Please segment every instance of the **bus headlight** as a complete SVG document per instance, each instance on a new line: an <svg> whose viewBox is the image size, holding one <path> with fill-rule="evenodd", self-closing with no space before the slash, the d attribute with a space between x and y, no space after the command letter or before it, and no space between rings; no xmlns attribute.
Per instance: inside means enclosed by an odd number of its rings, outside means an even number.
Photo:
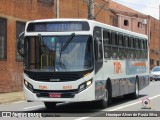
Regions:
<svg viewBox="0 0 160 120"><path fill-rule="evenodd" d="M33 92L33 88L34 90L32 83L31 85L28 81L24 80L24 83L27 88L31 91Z"/></svg>
<svg viewBox="0 0 160 120"><path fill-rule="evenodd" d="M91 85L92 83L92 79L90 80L85 82L79 85L79 92L83 91L85 89Z"/></svg>
<svg viewBox="0 0 160 120"><path fill-rule="evenodd" d="M92 84L92 80L90 80L86 82L86 86L90 86Z"/></svg>

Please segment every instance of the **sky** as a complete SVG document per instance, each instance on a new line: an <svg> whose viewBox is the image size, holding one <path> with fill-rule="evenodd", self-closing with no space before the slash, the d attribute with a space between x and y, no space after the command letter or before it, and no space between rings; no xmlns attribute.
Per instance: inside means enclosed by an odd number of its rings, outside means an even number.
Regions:
<svg viewBox="0 0 160 120"><path fill-rule="evenodd" d="M111 0L114 1L128 7L133 9L144 14L149 15L157 19L159 19L159 10L160 0Z"/></svg>

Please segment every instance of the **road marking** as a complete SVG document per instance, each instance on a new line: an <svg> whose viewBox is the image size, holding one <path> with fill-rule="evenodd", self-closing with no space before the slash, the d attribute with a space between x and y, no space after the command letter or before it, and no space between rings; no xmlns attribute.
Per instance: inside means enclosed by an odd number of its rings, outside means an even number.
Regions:
<svg viewBox="0 0 160 120"><path fill-rule="evenodd" d="M136 102L126 105L120 106L120 107L108 110L106 111L114 111L122 109L127 107L132 106L134 105L142 102L142 100L137 102ZM101 114L102 113L96 113L98 114L94 114L88 117L83 117L75 119L76 120L82 120L87 119L94 116ZM160 95L157 95L149 98L150 100L160 97Z"/></svg>
<svg viewBox="0 0 160 120"><path fill-rule="evenodd" d="M26 102L24 101L16 101L18 102L13 102L13 104L21 103L22 102Z"/></svg>
<svg viewBox="0 0 160 120"><path fill-rule="evenodd" d="M37 105L39 106L34 106L23 108L24 109L30 109L39 107L43 107L45 105Z"/></svg>

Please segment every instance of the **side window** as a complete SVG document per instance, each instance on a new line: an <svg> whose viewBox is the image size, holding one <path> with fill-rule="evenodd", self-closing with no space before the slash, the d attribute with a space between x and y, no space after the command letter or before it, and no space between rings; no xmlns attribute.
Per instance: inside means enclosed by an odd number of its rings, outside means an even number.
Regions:
<svg viewBox="0 0 160 120"><path fill-rule="evenodd" d="M96 73L102 68L103 64L103 57L102 42L102 28L100 27L95 27L94 30L93 34L94 40L94 49L95 63L95 71Z"/></svg>
<svg viewBox="0 0 160 120"><path fill-rule="evenodd" d="M134 48L134 38L132 37L130 37L129 47Z"/></svg>
<svg viewBox="0 0 160 120"><path fill-rule="evenodd" d="M129 37L127 38L129 38L128 41L128 48L127 55L127 59L134 59L134 55L133 42L133 37L131 36Z"/></svg>
<svg viewBox="0 0 160 120"><path fill-rule="evenodd" d="M102 60L103 56L102 45L102 41L101 28L99 27L95 27L94 32L94 39L95 53L95 57L96 61Z"/></svg>
<svg viewBox="0 0 160 120"><path fill-rule="evenodd" d="M123 46L124 45L123 40L123 36L124 35L120 34L118 36L118 43L119 41L118 46Z"/></svg>
<svg viewBox="0 0 160 120"><path fill-rule="evenodd" d="M112 45L117 45L117 33L116 32L112 32L111 35L112 35L111 40L112 38Z"/></svg>
<svg viewBox="0 0 160 120"><path fill-rule="evenodd" d="M125 55L124 49L123 45L124 47L123 34L118 34L118 47L119 47L118 51L118 55L119 59L125 59L124 53Z"/></svg>
<svg viewBox="0 0 160 120"><path fill-rule="evenodd" d="M140 50L142 46L141 45L141 39L139 39L138 42L138 47Z"/></svg>
<svg viewBox="0 0 160 120"><path fill-rule="evenodd" d="M104 57L107 58L111 58L111 44L110 46L111 42L111 35L109 30L103 30L103 38L104 44L103 42L104 46Z"/></svg>
<svg viewBox="0 0 160 120"><path fill-rule="evenodd" d="M128 45L129 41L129 37L126 35L125 34L124 39L125 47L130 47Z"/></svg>
<svg viewBox="0 0 160 120"><path fill-rule="evenodd" d="M124 47L125 54L125 58L128 59L130 58L130 56L128 48L128 44L129 40L128 42L129 38L126 34L124 37L124 43L125 49Z"/></svg>
<svg viewBox="0 0 160 120"><path fill-rule="evenodd" d="M144 49L145 53L144 54L144 58L147 59L148 57L148 45L147 40L144 40L144 47L145 51Z"/></svg>
<svg viewBox="0 0 160 120"><path fill-rule="evenodd" d="M139 48L138 45L138 38L136 38L135 41L135 48L138 49Z"/></svg>
<svg viewBox="0 0 160 120"><path fill-rule="evenodd" d="M144 40L141 40L141 49L144 49Z"/></svg>
<svg viewBox="0 0 160 120"><path fill-rule="evenodd" d="M112 57L113 59L117 59L118 57L118 48L117 44L118 38L117 37L117 33L112 31L111 35L113 36L111 36L112 42Z"/></svg>

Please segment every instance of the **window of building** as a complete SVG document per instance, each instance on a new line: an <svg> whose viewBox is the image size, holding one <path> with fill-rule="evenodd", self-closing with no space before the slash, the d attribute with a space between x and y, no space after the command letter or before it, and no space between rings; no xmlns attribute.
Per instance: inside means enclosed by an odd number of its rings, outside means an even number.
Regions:
<svg viewBox="0 0 160 120"><path fill-rule="evenodd" d="M151 65L154 64L154 59L150 59L150 63Z"/></svg>
<svg viewBox="0 0 160 120"><path fill-rule="evenodd" d="M159 66L159 60L157 60L157 66Z"/></svg>
<svg viewBox="0 0 160 120"><path fill-rule="evenodd" d="M124 20L124 26L129 26L129 21L128 20Z"/></svg>
<svg viewBox="0 0 160 120"><path fill-rule="evenodd" d="M0 18L0 60L4 60L7 59L7 50L6 47L7 49L6 41L7 31L6 33L7 29L7 20L2 18Z"/></svg>
<svg viewBox="0 0 160 120"><path fill-rule="evenodd" d="M23 22L16 22L16 60L18 61L22 61L23 59L17 51L17 46L18 38L20 33L24 32L25 28L25 23Z"/></svg>
<svg viewBox="0 0 160 120"><path fill-rule="evenodd" d="M53 6L54 4L54 0L37 0L39 4L40 3L44 5Z"/></svg>
<svg viewBox="0 0 160 120"><path fill-rule="evenodd" d="M140 22L138 22L138 28L142 28L142 23Z"/></svg>

